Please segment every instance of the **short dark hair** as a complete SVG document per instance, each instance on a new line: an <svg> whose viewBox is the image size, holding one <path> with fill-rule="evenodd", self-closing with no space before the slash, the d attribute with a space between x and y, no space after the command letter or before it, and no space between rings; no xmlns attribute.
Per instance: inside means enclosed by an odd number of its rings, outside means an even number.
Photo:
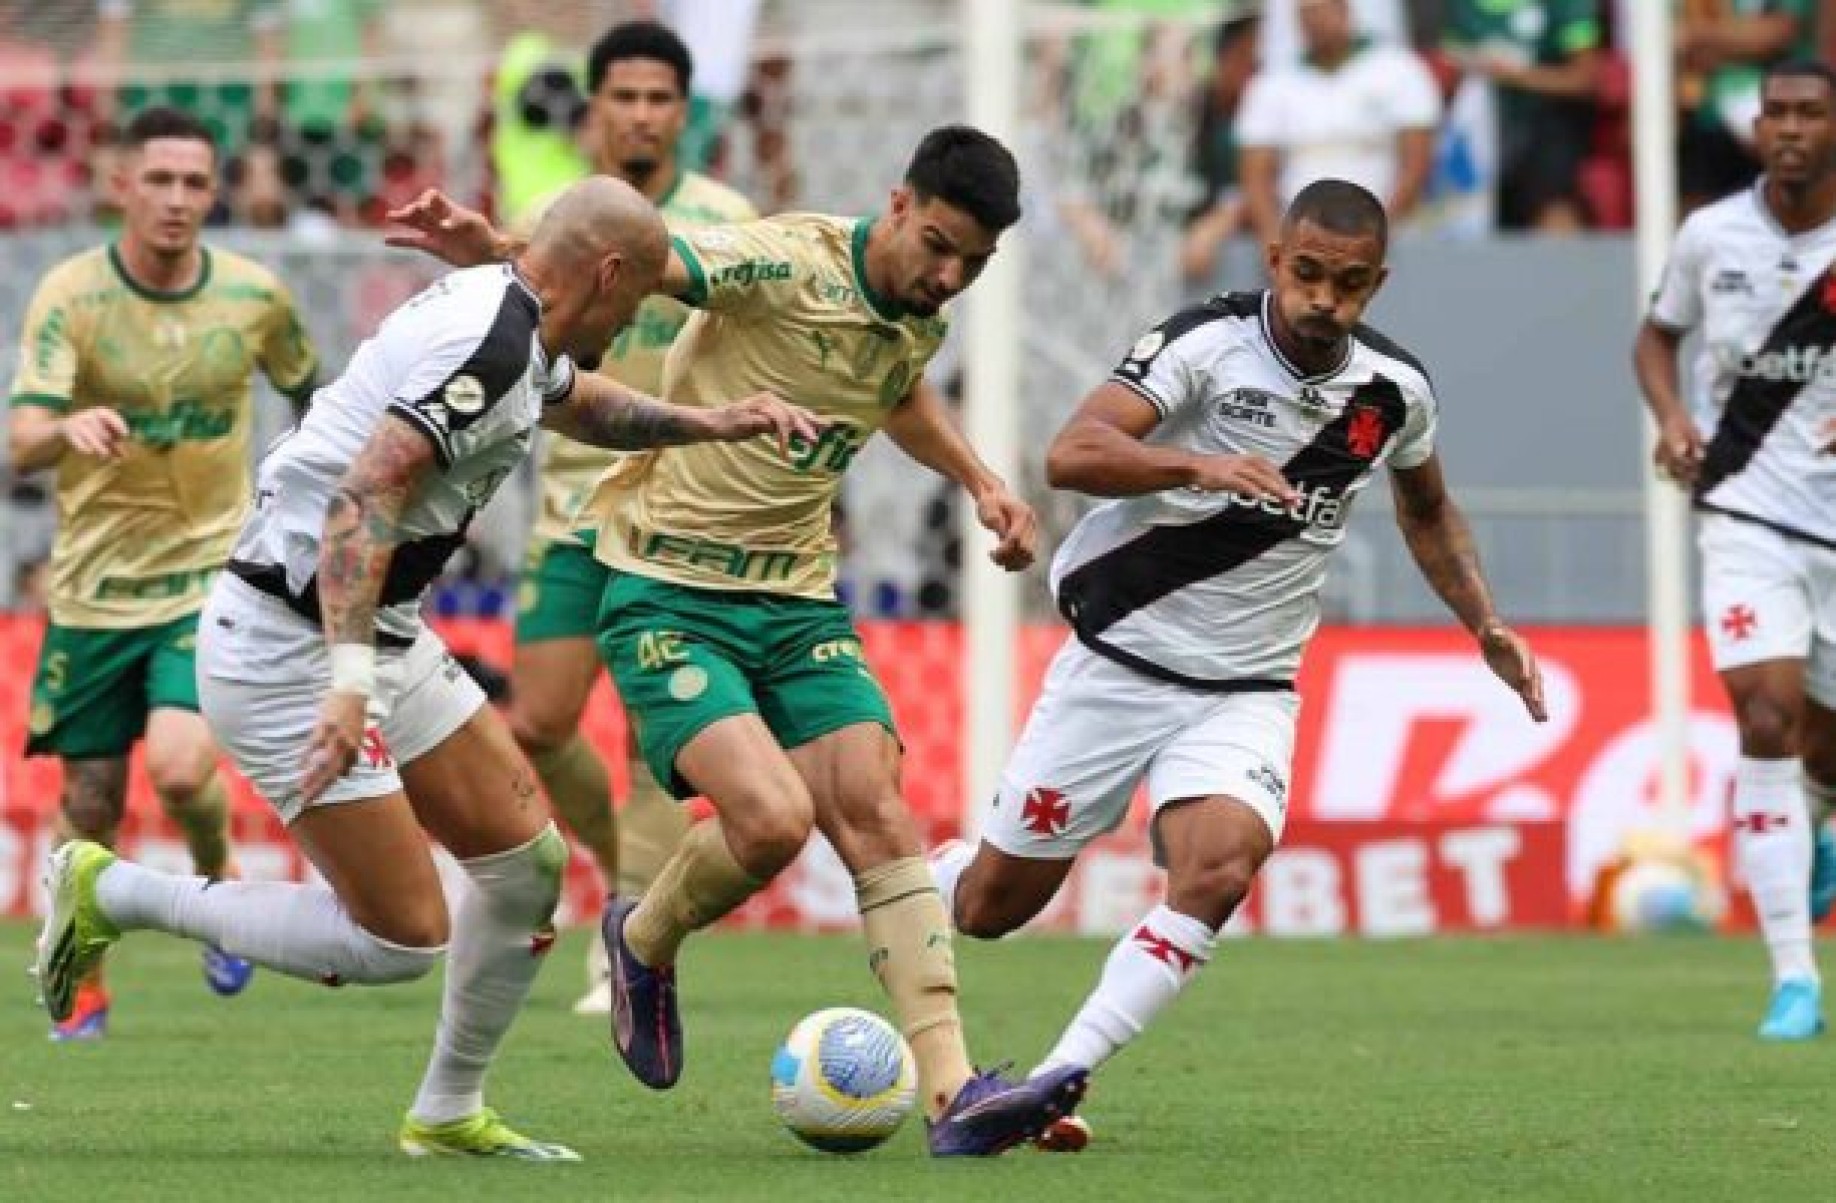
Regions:
<svg viewBox="0 0 1836 1203"><path fill-rule="evenodd" d="M1836 95L1836 70L1821 60L1805 57L1795 57L1772 64L1765 69L1762 76L1762 87L1776 79L1789 78L1814 78L1822 80L1832 93Z"/></svg>
<svg viewBox="0 0 1836 1203"><path fill-rule="evenodd" d="M674 70L681 95L686 98L690 95L693 66L692 54L679 36L667 25L651 20L635 20L614 25L604 33L592 47L588 58L587 89L589 94L597 93L612 63L633 59L648 59L664 63Z"/></svg>
<svg viewBox="0 0 1836 1203"><path fill-rule="evenodd" d="M168 106L154 106L143 110L133 117L122 132L121 144L126 150L137 151L154 139L171 138L201 141L210 147L214 162L219 152L216 140L209 127L197 117L180 109Z"/></svg>
<svg viewBox="0 0 1836 1203"><path fill-rule="evenodd" d="M1332 233L1344 236L1374 235L1381 246L1387 247L1389 220L1382 204L1369 190L1344 179L1323 178L1305 186L1290 203L1283 219L1284 230L1304 220Z"/></svg>
<svg viewBox="0 0 1836 1203"><path fill-rule="evenodd" d="M949 125L934 129L920 141L903 178L920 201L938 199L967 213L990 232L998 233L1014 225L1020 216L1018 167L1012 155L996 138L965 125Z"/></svg>

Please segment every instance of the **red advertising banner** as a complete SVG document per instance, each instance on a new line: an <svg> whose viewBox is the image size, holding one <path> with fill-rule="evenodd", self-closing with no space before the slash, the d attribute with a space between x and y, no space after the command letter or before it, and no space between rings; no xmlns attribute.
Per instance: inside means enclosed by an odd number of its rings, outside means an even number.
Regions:
<svg viewBox="0 0 1836 1203"><path fill-rule="evenodd" d="M1656 737L1647 714L1645 638L1637 629L1544 629L1531 633L1545 671L1551 721L1535 725L1455 630L1339 629L1321 631L1307 657L1288 834L1241 919L1243 928L1273 933L1397 935L1559 924L1581 919L1597 876L1640 833L1663 827L1656 805ZM867 622L862 625L868 656L889 690L907 748L906 793L934 840L957 834L963 807L960 781L963 678L960 628L942 623ZM21 759L30 680L40 634L37 621L0 616L0 914L32 910L34 868L55 803L59 772L54 761ZM1049 919L1079 930L1114 930L1135 919L1158 889L1140 815L1091 851ZM1694 668L1688 839L1718 858L1735 752L1733 724L1698 643ZM825 847L813 847L789 874L745 909L741 922L829 927L850 923L854 906L847 875ZM236 779L238 856L250 876L299 878L307 870L266 807ZM122 845L130 854L183 869L183 849L137 771ZM612 689L600 688L583 723L623 788L624 723ZM1044 626L1024 631L1016 690L1022 718L1063 631ZM509 631L499 623L459 622L441 626L452 647L507 665ZM566 906L574 916L592 912L598 892L591 868L576 857Z"/></svg>

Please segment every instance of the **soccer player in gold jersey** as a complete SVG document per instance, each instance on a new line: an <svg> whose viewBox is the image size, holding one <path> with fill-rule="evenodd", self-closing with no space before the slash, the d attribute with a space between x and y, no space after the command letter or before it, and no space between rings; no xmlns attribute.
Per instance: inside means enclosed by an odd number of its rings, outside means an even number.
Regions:
<svg viewBox="0 0 1836 1203"><path fill-rule="evenodd" d="M41 280L27 314L9 418L9 450L16 470L55 469L58 531L51 561L50 617L32 693L26 754L58 756L64 764L61 833L112 845L124 814L129 750L145 736L147 772L166 812L184 833L197 873L214 879L231 871L228 799L217 769L218 752L199 713L194 666L197 616L241 522L247 500L255 370L297 402L311 393L318 361L287 290L266 267L200 242L200 229L216 198L217 152L207 127L177 110L153 107L128 124L118 180L125 223L118 241L67 258ZM74 1013L52 1033L59 1038L100 1037L106 1026L108 997L98 976L86 984ZM233 995L249 981L248 963L206 946L205 977L216 992Z"/></svg>
<svg viewBox="0 0 1836 1203"><path fill-rule="evenodd" d="M898 784L901 753L889 707L835 588L836 546L829 515L843 476L866 441L882 428L911 456L965 486L998 544L992 556L1010 570L1032 562L1036 517L978 458L921 379L947 328L940 309L974 281L1019 213L1017 168L1008 150L979 130L949 125L924 137L883 215L855 218L802 214L678 233L661 288L697 309L670 351L663 387L683 404L711 405L738 386L772 389L825 421L823 435L779 453L752 446L651 453L605 480L586 510L600 519L595 554L615 571L599 612L598 639L654 772L678 797L707 796L718 816L692 828L642 900L614 900L601 922L613 963L615 1044L634 1075L658 1090L675 1084L683 1063L674 966L685 937L732 911L792 861L819 828L851 871L874 969L913 1048L934 1155L990 1155L1035 1137L1081 1098L1085 1072L1059 1068L1018 1083L971 1068L958 1011L950 926ZM389 239L463 264L504 257L516 248L480 216L433 192L391 216L409 228Z"/></svg>
<svg viewBox="0 0 1836 1203"><path fill-rule="evenodd" d="M594 533L578 515L579 506L620 455L546 432L540 474L540 506L520 585L511 684L510 727L537 770L556 813L594 858L609 892L640 897L687 829L688 815L657 782L631 737L627 762L630 792L615 823L607 766L578 727L601 667L593 640L598 610L611 570L593 556ZM754 218L757 212L739 193L678 165L677 148L687 119L692 69L691 54L674 31L655 21L634 21L613 26L588 53L589 124L594 168L635 187L657 206L672 231ZM640 392L660 394L665 356L691 311L680 301L660 295L649 298L603 359L599 371ZM611 1011L610 968L601 942L589 947L589 990L574 1008L585 1015Z"/></svg>

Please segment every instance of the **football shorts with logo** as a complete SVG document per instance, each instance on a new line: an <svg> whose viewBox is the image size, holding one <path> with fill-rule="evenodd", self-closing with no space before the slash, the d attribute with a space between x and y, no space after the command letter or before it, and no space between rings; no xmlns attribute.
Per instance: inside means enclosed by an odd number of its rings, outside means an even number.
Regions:
<svg viewBox="0 0 1836 1203"><path fill-rule="evenodd" d="M307 743L331 685L330 658L322 629L280 602L226 573L217 581L201 618L198 643L198 687L202 710L215 737L260 794L290 825L306 808L300 794ZM369 701L365 738L355 765L312 804L318 806L380 797L403 788L396 766L426 755L466 723L486 702L485 696L432 631L423 627L409 647L378 645L376 690Z"/></svg>
<svg viewBox="0 0 1836 1203"><path fill-rule="evenodd" d="M52 623L47 627L32 690L25 755L54 755L69 759L100 759L124 756L144 733L150 712L165 707L195 712L200 708L195 678L197 613L147 627L122 629L72 628Z"/></svg>
<svg viewBox="0 0 1836 1203"><path fill-rule="evenodd" d="M897 735L887 698L863 658L860 640L842 603L787 595L698 589L615 570L602 602L598 640L601 659L609 666L652 774L678 798L693 797L696 791L676 770L680 751L698 734L719 719L757 713L783 748L792 749L849 726L872 722Z"/></svg>
<svg viewBox="0 0 1836 1203"><path fill-rule="evenodd" d="M1805 689L1821 706L1836 707L1836 549L1784 535L1758 523L1709 512L1699 522L1698 544L1701 555L1704 618L1714 666L1718 672L1771 660L1805 659Z"/></svg>
<svg viewBox="0 0 1836 1203"><path fill-rule="evenodd" d="M1134 794L1144 784L1152 813L1173 802L1211 796L1231 797L1253 809L1278 842L1284 828L1299 698L1292 690L1253 692L1203 691L1157 679L1102 657L1072 637L1057 653L1006 770L981 837L1003 853L1030 859L1070 859L1092 840L1118 827L1125 820Z"/></svg>

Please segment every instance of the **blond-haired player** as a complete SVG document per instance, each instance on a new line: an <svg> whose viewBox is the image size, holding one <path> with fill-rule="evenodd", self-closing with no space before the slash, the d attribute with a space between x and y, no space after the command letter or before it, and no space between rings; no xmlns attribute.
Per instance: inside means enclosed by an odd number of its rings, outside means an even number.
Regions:
<svg viewBox="0 0 1836 1203"><path fill-rule="evenodd" d="M595 554L615 571L601 608L597 637L655 774L679 797L706 795L718 817L693 827L642 899L609 904L601 926L613 958L615 1042L628 1067L654 1089L674 1085L683 1064L674 967L683 940L738 906L790 863L819 828L851 872L874 968L915 1054L934 1155L994 1155L1036 1135L1080 1099L1086 1073L1074 1067L1015 1082L971 1068L958 1011L950 926L899 787L900 748L889 706L835 590L836 545L829 515L843 476L866 440L883 428L907 453L969 489L982 523L1001 539L993 558L1012 570L1031 562L1036 518L977 457L920 380L947 329L940 308L975 280L1018 215L1018 171L1008 150L980 130L948 125L924 137L883 215L855 218L802 214L679 233L661 287L699 310L671 348L664 387L686 404L707 405L732 387L769 388L813 411L827 424L820 438L777 452L662 452L607 480L588 510L601 516ZM392 239L463 263L503 255L511 247L479 216L434 193L392 216L412 229Z"/></svg>
<svg viewBox="0 0 1836 1203"><path fill-rule="evenodd" d="M125 221L119 241L78 254L54 267L37 286L25 325L8 429L12 462L19 471L54 467L59 528L51 562L50 617L32 693L26 754L59 756L64 764L61 833L112 845L124 812L129 751L145 735L147 771L165 810L183 832L198 874L214 878L229 871L228 799L217 771L217 750L199 713L194 664L198 613L235 537L248 498L253 373L260 369L282 394L303 400L313 385L318 361L287 290L266 267L200 242L199 231L216 198L217 150L205 125L176 110L153 107L128 124L118 180ZM109 1000L98 975L86 984L73 1014L52 1032L56 1039L104 1034ZM235 994L249 981L249 964L206 945L205 978L218 993Z"/></svg>
<svg viewBox="0 0 1836 1203"><path fill-rule="evenodd" d="M688 815L658 784L631 738L627 766L631 790L615 823L607 766L578 727L601 667L593 641L598 610L611 571L592 554L593 533L576 512L618 455L551 433L544 435L540 509L521 581L511 682L510 726L539 775L557 815L594 857L608 892L640 897L688 827ZM627 181L655 204L673 231L756 217L753 207L735 191L678 165L677 147L688 116L692 58L677 34L658 22L634 21L613 26L588 53L589 122L595 170ZM660 394L666 352L691 311L679 301L662 295L649 298L606 354L599 371L640 392ZM610 970L602 943L589 947L589 992L574 1007L581 1014L603 1014L611 1010Z"/></svg>

